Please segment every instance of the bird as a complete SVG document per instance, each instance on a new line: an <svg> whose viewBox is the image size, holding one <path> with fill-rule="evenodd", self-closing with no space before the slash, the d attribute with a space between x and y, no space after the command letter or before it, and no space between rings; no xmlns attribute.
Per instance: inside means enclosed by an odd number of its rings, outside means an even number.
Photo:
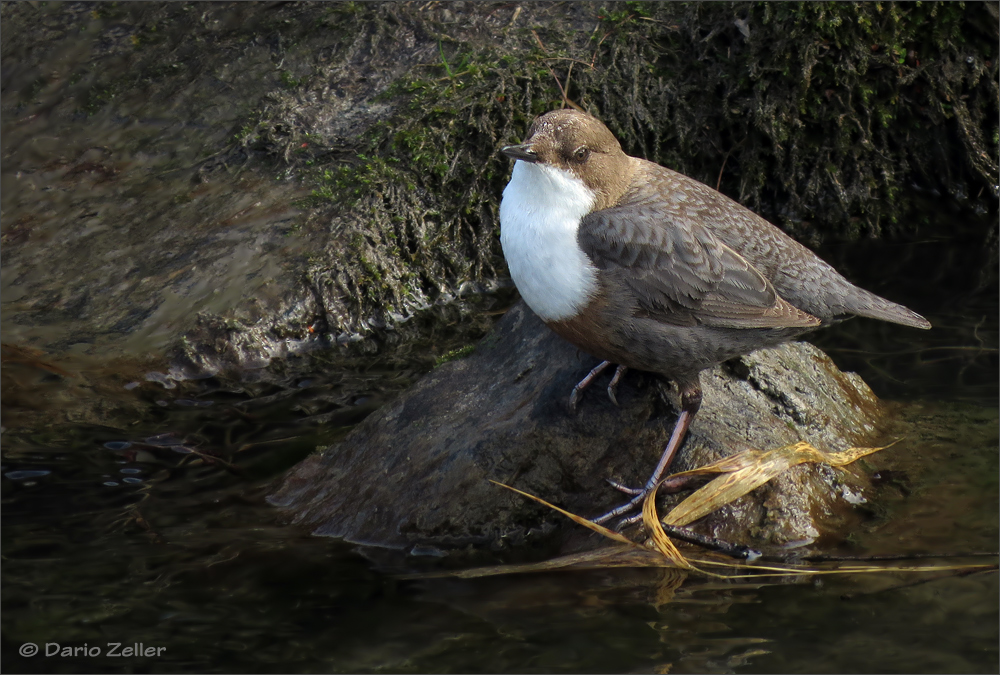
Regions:
<svg viewBox="0 0 1000 675"><path fill-rule="evenodd" d="M534 119L523 143L500 148L515 163L499 207L501 247L512 279L522 299L549 328L581 350L603 361L574 388L570 401L574 407L583 388L607 365L618 364L609 396L625 368L657 373L676 383L680 396L680 413L659 462L642 489L631 489L611 482L633 499L592 520L601 524L634 510L666 473L702 402L699 373L731 358L790 340L812 330L859 315L922 329L932 327L925 317L854 285L813 252L752 211L702 183L653 162L627 155L612 132L596 117L575 109L556 109Z"/></svg>

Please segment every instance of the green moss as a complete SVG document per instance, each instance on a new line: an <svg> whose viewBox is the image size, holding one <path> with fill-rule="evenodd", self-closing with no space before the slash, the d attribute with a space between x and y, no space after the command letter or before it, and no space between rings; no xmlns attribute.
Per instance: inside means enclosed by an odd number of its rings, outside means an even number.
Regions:
<svg viewBox="0 0 1000 675"><path fill-rule="evenodd" d="M435 367L454 360L466 357L475 351L475 345L468 345L463 347L452 350L437 358L435 363Z"/></svg>
<svg viewBox="0 0 1000 675"><path fill-rule="evenodd" d="M501 338L498 332L495 331L490 333L480 342L479 347L485 350L492 349L499 344Z"/></svg>
<svg viewBox="0 0 1000 675"><path fill-rule="evenodd" d="M394 82L380 98L396 102L396 113L372 126L361 139L353 158L335 163L292 160L301 179L313 187L301 206L354 211L358 232L349 239L356 272L354 280L337 284L361 306L361 314L412 304L416 299L435 295L444 280L458 281L501 275L503 264L496 236L498 203L510 164L496 152L501 145L518 139L535 115L557 105L560 96L549 68L542 69L543 54L527 60L505 59L510 54L463 42L440 42L436 61ZM535 39L528 30L518 38L526 44ZM297 146L301 137L293 135L286 143ZM255 142L244 131L243 142Z"/></svg>

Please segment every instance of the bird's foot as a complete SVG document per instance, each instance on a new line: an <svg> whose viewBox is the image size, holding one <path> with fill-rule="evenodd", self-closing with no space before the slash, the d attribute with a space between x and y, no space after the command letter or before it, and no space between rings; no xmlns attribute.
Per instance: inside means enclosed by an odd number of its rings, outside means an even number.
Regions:
<svg viewBox="0 0 1000 675"><path fill-rule="evenodd" d="M569 405L571 410L575 411L578 406L584 390L591 384L593 380L605 370L608 366L613 365L608 361L603 361L590 371L573 389L570 396ZM607 389L608 395L611 401L617 406L618 402L616 396L618 385L622 377L627 370L625 366L617 365L615 373Z"/></svg>
<svg viewBox="0 0 1000 675"><path fill-rule="evenodd" d="M760 551L741 544L734 544L718 538L700 534L685 528L668 525L661 522L660 526L669 536L719 552L734 558L751 562L761 557ZM609 483L617 490L633 495L632 499L607 513L592 520L596 524L604 524L613 519L622 516L636 509L640 508L650 490L649 487L642 489L630 488L608 478ZM703 477L689 476L680 476L675 479L667 478L660 483L660 489L668 489L673 492L692 487L692 483ZM611 529L618 532L643 521L642 512L621 518Z"/></svg>
<svg viewBox="0 0 1000 675"><path fill-rule="evenodd" d="M718 552L737 559L752 562L762 557L762 552L758 550L742 544L737 544L715 537L700 534L687 528L668 525L661 522L660 526L668 536ZM630 526L642 522L642 514L636 514L620 520L612 529L619 532Z"/></svg>
<svg viewBox="0 0 1000 675"><path fill-rule="evenodd" d="M668 442L654 471L642 489L634 489L610 480L614 488L633 496L629 501L596 518L592 522L601 524L630 512L640 506L647 495L662 483L670 484L670 489L679 489L674 485L677 479L668 478L661 482L662 476L667 472L677 451L700 404L701 398L700 388L693 386L682 394L682 408ZM638 520L642 516L625 519L614 528L619 529ZM686 476L679 479L686 482Z"/></svg>
<svg viewBox="0 0 1000 675"><path fill-rule="evenodd" d="M646 496L649 492L649 488L641 489L629 488L610 480L611 485L620 491L633 495L631 499L615 508L602 515L592 519L592 523L603 525L609 521L622 516L640 508ZM639 514L626 518L622 518L612 529L619 531L624 528L641 520L642 516Z"/></svg>
<svg viewBox="0 0 1000 675"><path fill-rule="evenodd" d="M595 524L603 524L612 519L626 514L640 507L652 487L648 485L644 488L632 488L611 479L605 479L613 488L632 497L629 501L602 515L592 520ZM705 477L697 475L682 475L668 477L660 481L658 491L662 493L670 494L693 488L699 484L705 482ZM619 531L642 520L641 513L621 519L613 529Z"/></svg>

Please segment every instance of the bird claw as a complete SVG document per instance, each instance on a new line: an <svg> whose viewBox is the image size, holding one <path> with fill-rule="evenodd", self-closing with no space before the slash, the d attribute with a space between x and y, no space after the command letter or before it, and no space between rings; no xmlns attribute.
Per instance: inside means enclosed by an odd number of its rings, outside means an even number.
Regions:
<svg viewBox="0 0 1000 675"><path fill-rule="evenodd" d="M590 385L593 380L611 364L607 361L603 361L595 367L579 382L575 385L571 393L569 401L569 407L572 412L576 411L583 391Z"/></svg>
<svg viewBox="0 0 1000 675"><path fill-rule="evenodd" d="M626 366L618 365L616 371L607 388L608 397L616 407L620 405L616 397L617 390L620 380L628 369Z"/></svg>
<svg viewBox="0 0 1000 675"><path fill-rule="evenodd" d="M643 516L641 513L626 518L622 518L612 529L617 532L620 532L626 528L642 521Z"/></svg>
<svg viewBox="0 0 1000 675"><path fill-rule="evenodd" d="M575 413L578 407L581 395L582 389L579 384L573 389L569 398L569 407L570 411Z"/></svg>
<svg viewBox="0 0 1000 675"><path fill-rule="evenodd" d="M608 361L603 361L589 372L572 390L569 400L569 407L571 412L575 412L579 405L584 390L591 384L593 380L609 366L612 364ZM617 365L615 373L610 382L607 388L608 397L615 406L620 406L616 396L618 385L622 377L627 370L625 366Z"/></svg>

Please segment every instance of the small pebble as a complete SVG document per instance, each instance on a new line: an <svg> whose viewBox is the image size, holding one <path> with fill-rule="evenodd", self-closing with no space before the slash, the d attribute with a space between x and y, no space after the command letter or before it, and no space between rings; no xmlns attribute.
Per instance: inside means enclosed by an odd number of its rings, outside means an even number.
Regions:
<svg viewBox="0 0 1000 675"><path fill-rule="evenodd" d="M114 441L103 443L104 447L110 450L119 451L127 449L131 447L133 443L126 441Z"/></svg>
<svg viewBox="0 0 1000 675"><path fill-rule="evenodd" d="M15 480L22 480L49 475L51 472L47 470L14 470L16 471L11 471L4 474L8 479Z"/></svg>
<svg viewBox="0 0 1000 675"><path fill-rule="evenodd" d="M409 555L423 557L446 557L447 553L436 547L425 545L415 545L410 551Z"/></svg>
<svg viewBox="0 0 1000 675"><path fill-rule="evenodd" d="M153 371L146 374L145 378L147 381L156 382L162 385L166 389L172 389L176 388L176 383L165 374Z"/></svg>

